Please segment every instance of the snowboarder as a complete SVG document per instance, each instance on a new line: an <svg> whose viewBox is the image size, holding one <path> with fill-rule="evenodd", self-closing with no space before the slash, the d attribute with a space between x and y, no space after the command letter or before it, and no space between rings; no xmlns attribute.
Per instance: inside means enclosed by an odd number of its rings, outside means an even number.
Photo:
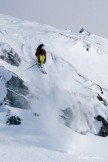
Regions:
<svg viewBox="0 0 108 162"><path fill-rule="evenodd" d="M37 48L35 55L36 56L38 60L37 65L39 66L43 66L41 65L45 64L46 60L46 53L44 44L40 44Z"/></svg>

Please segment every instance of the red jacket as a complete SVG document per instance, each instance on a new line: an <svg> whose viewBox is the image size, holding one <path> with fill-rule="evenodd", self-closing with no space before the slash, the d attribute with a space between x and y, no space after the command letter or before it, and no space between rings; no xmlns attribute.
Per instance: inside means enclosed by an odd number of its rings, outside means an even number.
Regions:
<svg viewBox="0 0 108 162"><path fill-rule="evenodd" d="M44 53L45 59L44 64L46 61L46 51L42 49L37 49L36 53L35 54L38 59L39 62L40 58L40 55L43 55Z"/></svg>

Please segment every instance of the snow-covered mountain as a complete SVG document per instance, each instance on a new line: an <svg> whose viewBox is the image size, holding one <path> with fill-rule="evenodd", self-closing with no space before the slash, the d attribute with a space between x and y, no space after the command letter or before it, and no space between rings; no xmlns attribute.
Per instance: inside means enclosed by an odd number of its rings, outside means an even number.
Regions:
<svg viewBox="0 0 108 162"><path fill-rule="evenodd" d="M107 155L107 149L102 149L108 147L108 137L104 138L97 136L98 132L101 130L102 122L97 121L96 117L101 115L107 123L108 115L108 74L107 70L108 66L108 40L92 34L87 34L86 29L78 34L75 34L67 30L59 30L47 25L41 25L35 22L26 21L7 16L0 15L0 91L1 89L0 98L0 151L0 161L8 162L12 161L25 162L52 162L72 162L70 161L79 162L84 162L88 160L103 162L103 160L108 160ZM40 42L44 43L47 53L47 60L43 68L48 74L43 74L36 65L29 69L28 68L35 64L35 51ZM21 119L20 125L9 125L9 118L16 115Z"/></svg>

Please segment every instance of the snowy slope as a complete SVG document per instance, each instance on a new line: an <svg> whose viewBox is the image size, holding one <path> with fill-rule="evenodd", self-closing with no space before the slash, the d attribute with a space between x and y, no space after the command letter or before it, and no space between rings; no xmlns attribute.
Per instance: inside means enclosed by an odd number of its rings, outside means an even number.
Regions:
<svg viewBox="0 0 108 162"><path fill-rule="evenodd" d="M37 23L22 20L14 18L8 16L0 15L0 35L1 55L5 46L8 51L10 47L17 53L21 60L20 66L13 66L4 60L0 59L0 72L5 76L9 77L8 69L11 73L11 77L14 74L20 77L25 82L29 89L31 97L30 98L30 108L29 110L14 108L7 105L2 105L0 113L0 158L1 162L5 161L32 162L36 161L40 162L44 161L51 162L49 161L56 162L84 161L84 157L95 158L92 160L96 160L95 157L102 162L103 158L107 161L107 150L103 152L103 148L107 148L108 144L107 137L103 138L96 136L101 126L101 123L96 122L94 118L98 115L102 115L106 120L108 117L108 104L107 100L108 96L108 75L107 71L108 63L107 64L108 56L108 40L91 34L89 36L85 34L76 34L72 33L67 30L58 30L47 25L41 25ZM35 63L35 51L40 42L44 42L47 53L47 61L43 68L48 74L42 74L39 69L35 66L28 70L27 69ZM22 124L18 126L9 126L5 124L6 116L8 109L13 114L20 116L22 119ZM5 82L1 79L0 86L1 93L5 88ZM0 96L0 101L3 100L3 95L7 94L3 92ZM99 94L103 99L103 101L99 101L97 97ZM66 111L68 109L68 114L66 117Z"/></svg>

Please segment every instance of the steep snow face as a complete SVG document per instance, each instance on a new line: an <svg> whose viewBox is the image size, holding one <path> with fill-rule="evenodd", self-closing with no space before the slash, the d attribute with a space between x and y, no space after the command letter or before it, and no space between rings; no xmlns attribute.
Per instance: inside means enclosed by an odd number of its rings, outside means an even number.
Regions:
<svg viewBox="0 0 108 162"><path fill-rule="evenodd" d="M0 66L4 66L8 70L16 74L23 80L26 82L32 95L29 99L31 104L31 110L25 113L23 110L19 112L10 107L11 113L15 113L20 114L24 122L21 130L25 129L24 135L31 131L33 136L36 135L44 136L43 145L40 141L40 145L45 147L46 145L49 149L51 147L55 149L57 148L65 150L72 141L73 130L82 134L86 134L88 132L95 134L99 131L100 125L95 121L94 117L98 115L102 115L106 120L108 117L108 104L107 100L108 96L108 82L108 75L107 71L108 65L107 61L108 57L107 50L108 52L108 40L98 37L94 35L78 34L78 35L71 33L66 30L61 30L61 31L47 25L41 25L37 23L33 22L25 21L1 15L0 16L0 41L1 47L0 49L4 49L4 44L6 44L6 48L8 51L10 47L15 51L14 54L18 54L18 58L19 62L18 66L14 66L8 62L6 62L6 59L0 59ZM47 54L47 59L46 63L42 68L48 73L43 75L36 65L29 69L27 69L35 63L35 53L36 49L40 42L44 43L46 48ZM32 113L37 116L36 119L31 119L33 118ZM99 95L104 100L99 100ZM49 139L49 144L45 143ZM2 85L1 83L0 88L2 90ZM66 128L66 126L70 127L71 129ZM3 96L1 96L0 100L2 100ZM0 73L2 72L0 68ZM31 125L28 127L26 126Z"/></svg>

